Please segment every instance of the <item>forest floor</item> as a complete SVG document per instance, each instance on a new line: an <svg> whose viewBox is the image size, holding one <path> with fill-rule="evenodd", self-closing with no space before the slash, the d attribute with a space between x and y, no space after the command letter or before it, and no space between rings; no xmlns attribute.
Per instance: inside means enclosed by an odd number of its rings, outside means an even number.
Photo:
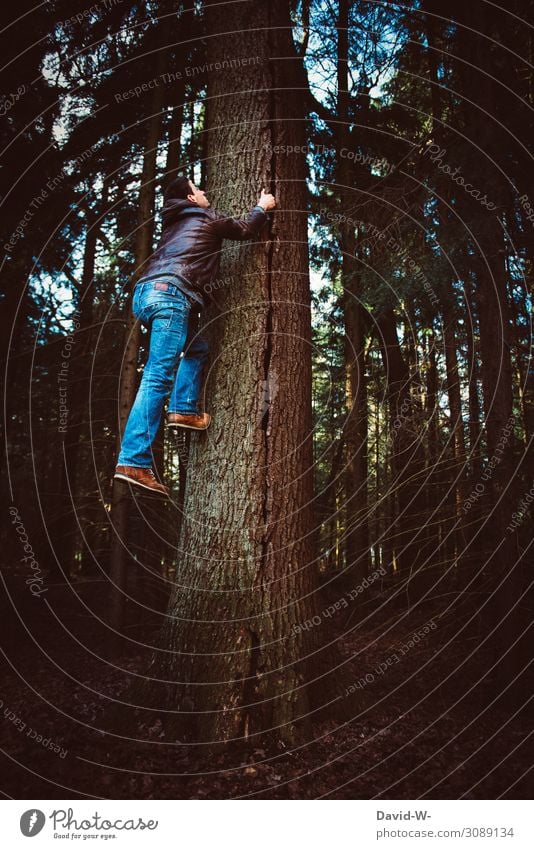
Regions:
<svg viewBox="0 0 534 849"><path fill-rule="evenodd" d="M444 617L436 603L409 612L380 608L365 622L349 621L337 647L344 658L357 657L349 720L320 719L314 724L309 742L297 748L231 748L208 757L202 747L166 739L164 727L158 722L146 731L149 739L141 743L107 731L105 718L111 704L125 695L132 676L146 671L146 653L135 648L153 638L154 628L131 627L132 643L114 652L91 610L105 604L101 585L86 593L84 609L65 603L69 589L59 589L46 602L9 591L18 613L8 600L2 614L3 638L2 686L0 694L0 740L4 797L19 799L170 799L225 798L308 799L530 798L532 789L532 677L522 679L520 688L503 694L495 678L480 673L491 665L491 654L479 649L475 666L465 658L480 644L475 627L459 636L458 617ZM419 629L426 633L410 647L408 641Z"/></svg>

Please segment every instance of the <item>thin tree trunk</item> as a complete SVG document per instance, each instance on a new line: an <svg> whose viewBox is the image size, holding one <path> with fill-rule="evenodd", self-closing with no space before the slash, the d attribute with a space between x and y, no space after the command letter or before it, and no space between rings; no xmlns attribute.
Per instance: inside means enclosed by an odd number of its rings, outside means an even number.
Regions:
<svg viewBox="0 0 534 849"><path fill-rule="evenodd" d="M92 356L91 335L94 289L93 285L98 231L93 215L88 215L87 223L81 284L78 293L76 321L79 327L74 332L73 348L75 356L70 369L70 386L67 382L67 403L69 414L66 425L66 432L62 433L61 480L62 503L64 510L59 523L61 533L56 550L62 572L68 576L74 562L78 532L77 500L79 475L78 460L86 425L89 419L88 398Z"/></svg>
<svg viewBox="0 0 534 849"><path fill-rule="evenodd" d="M183 100L185 96L185 85L177 86L169 125L169 134L165 172L165 177L164 181L166 187L177 175L182 155L181 142L184 108Z"/></svg>
<svg viewBox="0 0 534 849"><path fill-rule="evenodd" d="M473 325L466 325L467 358L469 401L469 453L471 481L475 482L480 476L482 469L481 457L482 450L481 411L479 393L479 379L480 371L478 354L475 342L475 335L478 328ZM474 293L472 283L466 283L466 293L470 303L474 304Z"/></svg>
<svg viewBox="0 0 534 849"><path fill-rule="evenodd" d="M160 135L162 117L163 87L155 87L151 103L151 116L147 125L139 199L138 222L135 251L135 271L131 284L132 289L152 251L154 224L153 220L157 158L157 147ZM110 577L113 587L112 597L109 608L111 624L118 629L122 625L124 616L124 593L126 582L126 569L128 557L128 516L131 500L127 483L116 480L113 487L111 522L113 531L110 565ZM127 420L137 389L138 354L140 341L140 327L133 314L129 303L125 334L125 349L121 371L119 394L119 437L117 443L118 451ZM158 71L162 73L165 66L164 52L158 54Z"/></svg>
<svg viewBox="0 0 534 849"><path fill-rule="evenodd" d="M345 541L346 567L357 584L369 573L369 535L367 515L367 403L365 381L365 325L362 307L359 301L358 273L359 263L356 253L356 237L353 223L345 221L340 225L340 234L345 332L346 409L344 431L346 450L346 537ZM348 55L349 57L349 0L340 0L338 16L337 111L339 122L336 126L337 160L337 181L342 210L350 206L350 189L352 178L350 161L339 152L350 147Z"/></svg>
<svg viewBox="0 0 534 849"><path fill-rule="evenodd" d="M453 487L454 509L453 517L456 528L454 535L454 556L455 562L465 547L466 538L463 528L465 516L462 508L467 494L467 470L464 429L462 415L461 390L458 363L455 308L445 297L443 305L443 340L445 355L447 393L449 403L450 417L452 460L452 474L455 482ZM450 291L454 297L454 291L451 284Z"/></svg>
<svg viewBox="0 0 534 849"><path fill-rule="evenodd" d="M518 398L518 405L521 411L524 433L524 444L526 450L533 434L533 424L531 412L529 408L527 396L529 352L530 347L528 333L530 316L527 308L524 312L523 337L522 339L519 309L513 290L513 277L509 262L507 262L507 271L509 283L509 293L508 300L510 304L515 353L515 363L517 376Z"/></svg>
<svg viewBox="0 0 534 849"><path fill-rule="evenodd" d="M384 364L388 377L387 392L389 405L394 478L391 486L396 490L399 515L392 519L391 529L395 531L394 548L401 578L410 582L410 600L419 597L425 590L428 565L422 569L432 541L429 537L427 525L427 500L424 451L422 439L421 424L416 414L417 406L412 397L410 373L398 341L395 316L392 310L387 310L377 320Z"/></svg>

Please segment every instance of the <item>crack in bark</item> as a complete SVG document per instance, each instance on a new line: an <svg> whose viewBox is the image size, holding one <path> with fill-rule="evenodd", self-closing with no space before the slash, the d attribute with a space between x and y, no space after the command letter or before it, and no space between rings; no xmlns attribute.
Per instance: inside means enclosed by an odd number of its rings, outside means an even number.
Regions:
<svg viewBox="0 0 534 849"><path fill-rule="evenodd" d="M269 239L267 243L267 290L266 294L268 302L265 331L266 337L263 364L263 380L265 409L261 421L264 443L264 458L265 478L263 492L262 517L264 526L261 537L261 570L265 567L267 561L268 531L270 512L269 472L270 446L270 435L269 430L271 415L270 369L273 347L272 335L273 331L272 274L274 241L273 234L273 221L269 220ZM271 154L270 169L271 190L275 192L276 164L276 157L274 150L276 140L274 127L275 107L274 80L271 80L272 84L269 93L269 111Z"/></svg>
<svg viewBox="0 0 534 849"><path fill-rule="evenodd" d="M266 339L263 360L263 402L265 406L260 425L263 434L264 450L264 476L262 511L263 528L261 532L260 549L260 563L258 587L261 595L260 611L264 611L263 600L263 576L267 569L270 508L271 495L269 477L270 443L271 401L270 369L273 350L273 320L272 275L274 244L273 223L272 219L268 222L269 234L266 247L267 259L267 283L266 287L267 309L265 329ZM251 641L249 671L243 689L243 703L250 706L254 700L254 691L261 652L259 636L253 631L247 628ZM274 126L275 108L274 82L269 90L269 131L271 147L270 172L270 190L275 194L276 187L275 130ZM242 735L247 738L250 730L251 708L244 712L243 718Z"/></svg>
<svg viewBox="0 0 534 849"><path fill-rule="evenodd" d="M246 706L243 712L241 732L241 736L245 739L249 737L252 709L254 701L254 694L260 655L260 641L258 635L250 629L246 627L246 631L250 638L250 651L249 670L248 674L244 680L242 695L242 703Z"/></svg>
<svg viewBox="0 0 534 849"><path fill-rule="evenodd" d="M265 408L261 424L264 436L265 458L265 477L263 507L264 530L262 536L262 562L265 562L268 530L268 521L270 513L269 504L269 476L270 434L269 429L271 418L271 400L270 371L273 348L273 317L272 278L274 239L273 234L273 221L269 220L269 238L267 250L267 299L268 303L265 332L266 338L263 364L264 398ZM276 166L274 149L275 135L274 126L271 122L270 133L271 148L273 151L271 155L270 172L271 190L275 191ZM273 123L275 114L274 92L272 87L269 96L269 116Z"/></svg>

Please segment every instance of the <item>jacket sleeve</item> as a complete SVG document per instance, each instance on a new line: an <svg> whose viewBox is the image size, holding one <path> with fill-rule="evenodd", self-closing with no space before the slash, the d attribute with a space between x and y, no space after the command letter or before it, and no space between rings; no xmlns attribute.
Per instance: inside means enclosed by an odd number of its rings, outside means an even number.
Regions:
<svg viewBox="0 0 534 849"><path fill-rule="evenodd" d="M213 233L220 239L241 240L246 240L254 238L261 230L267 219L267 213L259 206L255 206L244 219L240 219L224 216L217 213L215 217L209 226Z"/></svg>

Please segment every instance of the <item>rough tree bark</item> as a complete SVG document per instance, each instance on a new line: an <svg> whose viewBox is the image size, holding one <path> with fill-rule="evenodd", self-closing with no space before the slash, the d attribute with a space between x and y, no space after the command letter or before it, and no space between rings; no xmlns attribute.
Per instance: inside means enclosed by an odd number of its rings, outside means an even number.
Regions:
<svg viewBox="0 0 534 849"><path fill-rule="evenodd" d="M208 146L208 195L219 208L240 215L256 202L261 186L275 191L279 205L271 225L264 227L257 244L225 245L218 292L221 314L208 313L205 321L212 352L206 383L206 405L215 417L207 433L192 435L176 584L150 672L155 678L177 683L160 691L149 681L151 705L178 712L168 717L165 726L202 743L249 739L296 741L307 738L309 711L316 705L314 681L332 660L328 649L321 650L325 621L306 629L299 627L318 613L312 499L311 336L308 262L305 155L274 151L277 145L303 145L305 140L299 88L307 83L293 46L286 0L274 0L267 6L258 0L245 4L207 4L208 63L247 57L248 64L213 71L209 79L207 120ZM330 689L324 701L336 697Z"/></svg>
<svg viewBox="0 0 534 849"><path fill-rule="evenodd" d="M522 585L514 538L506 529L517 495L515 432L518 428L513 400L511 351L513 342L511 315L508 297L506 256L509 249L505 235L506 220L513 217L513 193L494 165L499 159L504 141L492 116L501 115L503 98L494 76L494 51L486 49L488 41L498 36L493 19L477 16L474 5L453 2L451 12L460 25L456 37L456 51L459 58L458 73L464 97L461 112L467 137L473 148L473 180L488 189L497 208L495 212L474 207L476 202L461 194L458 209L464 221L469 221L475 250L472 265L475 271L475 300L479 317L481 370L487 463L474 489L485 516L478 539L487 544L487 554L481 575L488 577L491 591L484 614L501 686L514 678L519 662L516 640L520 631Z"/></svg>

